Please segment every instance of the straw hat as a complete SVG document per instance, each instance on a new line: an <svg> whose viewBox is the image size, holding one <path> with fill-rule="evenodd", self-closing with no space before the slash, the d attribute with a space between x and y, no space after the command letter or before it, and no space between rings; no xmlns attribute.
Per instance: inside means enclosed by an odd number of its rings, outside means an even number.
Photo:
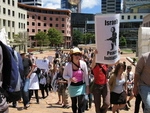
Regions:
<svg viewBox="0 0 150 113"><path fill-rule="evenodd" d="M81 53L82 54L79 48L77 47L73 48L70 52L70 54L79 53Z"/></svg>
<svg viewBox="0 0 150 113"><path fill-rule="evenodd" d="M27 53L22 50L21 49L19 53L21 54L25 54Z"/></svg>

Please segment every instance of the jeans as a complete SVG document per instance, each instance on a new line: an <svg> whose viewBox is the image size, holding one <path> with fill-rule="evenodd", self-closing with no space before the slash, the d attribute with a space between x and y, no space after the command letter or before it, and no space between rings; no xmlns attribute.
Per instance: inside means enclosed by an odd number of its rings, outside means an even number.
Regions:
<svg viewBox="0 0 150 113"><path fill-rule="evenodd" d="M30 79L28 78L26 78L24 82L24 85L22 91L22 93L23 103L25 107L29 102L29 85Z"/></svg>
<svg viewBox="0 0 150 113"><path fill-rule="evenodd" d="M144 103L142 101L140 94L137 94L136 97L135 104L134 113L139 113L140 105L141 101L142 103L142 108L144 112Z"/></svg>
<svg viewBox="0 0 150 113"><path fill-rule="evenodd" d="M144 113L150 113L150 87L148 86L141 85L140 87L139 85L139 94L140 94L145 107L144 109Z"/></svg>
<svg viewBox="0 0 150 113"><path fill-rule="evenodd" d="M93 92L95 107L96 113L106 113L108 108L110 104L110 90L108 84L104 85L102 85L94 84L93 88ZM103 104L101 107L101 95L103 99L102 105Z"/></svg>

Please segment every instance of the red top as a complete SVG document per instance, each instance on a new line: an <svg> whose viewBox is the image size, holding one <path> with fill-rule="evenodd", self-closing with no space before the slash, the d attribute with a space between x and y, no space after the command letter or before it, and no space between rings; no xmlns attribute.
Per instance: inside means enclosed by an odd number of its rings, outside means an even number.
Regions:
<svg viewBox="0 0 150 113"><path fill-rule="evenodd" d="M107 79L106 76L102 70L102 67L106 73L107 69L107 66L103 64L95 64L97 65L93 68L92 72L93 71L94 76L94 80L96 84L103 85L107 83ZM101 65L101 66L100 67L100 65Z"/></svg>

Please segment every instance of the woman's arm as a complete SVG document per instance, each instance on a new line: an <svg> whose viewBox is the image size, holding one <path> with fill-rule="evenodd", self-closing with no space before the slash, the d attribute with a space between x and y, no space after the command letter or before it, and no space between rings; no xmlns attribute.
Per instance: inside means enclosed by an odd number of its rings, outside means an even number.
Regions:
<svg viewBox="0 0 150 113"><path fill-rule="evenodd" d="M91 67L92 70L95 66L96 64L96 54L99 52L96 50L95 49L92 62Z"/></svg>

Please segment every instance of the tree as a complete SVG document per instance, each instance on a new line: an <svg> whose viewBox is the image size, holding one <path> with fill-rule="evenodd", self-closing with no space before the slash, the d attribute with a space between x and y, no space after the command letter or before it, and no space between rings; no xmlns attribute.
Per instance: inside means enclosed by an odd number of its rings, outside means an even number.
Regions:
<svg viewBox="0 0 150 113"><path fill-rule="evenodd" d="M42 31L39 31L35 36L35 40L37 40L39 45L40 45L40 49L41 51L41 46L43 46L43 44L45 41L48 41L48 42L46 43L51 43L49 41L48 40L48 37L46 33Z"/></svg>
<svg viewBox="0 0 150 113"><path fill-rule="evenodd" d="M72 42L74 46L76 46L81 43L82 43L83 37L84 37L83 33L78 30L73 30L73 37Z"/></svg>
<svg viewBox="0 0 150 113"><path fill-rule="evenodd" d="M58 45L63 43L64 42L63 39L63 34L58 30L54 28L50 28L48 31L47 36L48 34L48 39L49 39L52 45Z"/></svg>
<svg viewBox="0 0 150 113"><path fill-rule="evenodd" d="M127 45L126 38L122 36L121 36L119 40L119 45L122 46L126 46Z"/></svg>
<svg viewBox="0 0 150 113"><path fill-rule="evenodd" d="M92 33L86 33L85 36L84 40L85 44L95 43L93 42L95 42L95 35Z"/></svg>
<svg viewBox="0 0 150 113"><path fill-rule="evenodd" d="M26 49L28 38L27 32L19 32L19 33L14 35L13 38L15 43L17 43L20 47L21 45L21 49L25 49L23 50L26 51ZM20 49L20 48L19 47L19 49Z"/></svg>

